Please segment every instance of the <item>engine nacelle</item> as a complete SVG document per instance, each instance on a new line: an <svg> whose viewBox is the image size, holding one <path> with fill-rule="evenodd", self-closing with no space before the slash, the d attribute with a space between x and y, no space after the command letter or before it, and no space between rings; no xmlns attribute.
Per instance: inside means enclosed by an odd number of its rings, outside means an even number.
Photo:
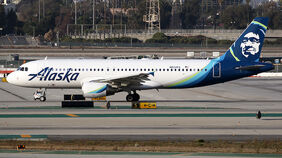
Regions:
<svg viewBox="0 0 282 158"><path fill-rule="evenodd" d="M95 98L100 97L107 96L115 94L116 91L110 86L106 83L87 82L86 82L84 83L83 84L82 89L84 97L89 98Z"/></svg>

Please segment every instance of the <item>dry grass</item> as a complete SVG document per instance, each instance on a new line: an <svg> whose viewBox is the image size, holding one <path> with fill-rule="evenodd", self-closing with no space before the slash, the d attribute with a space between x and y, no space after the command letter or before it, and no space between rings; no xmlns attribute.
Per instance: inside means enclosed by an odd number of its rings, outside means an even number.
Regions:
<svg viewBox="0 0 282 158"><path fill-rule="evenodd" d="M232 141L206 141L202 140L194 141L90 141L84 140L62 141L33 141L11 140L2 140L0 143L0 149L16 149L16 146L20 144L24 144L27 150L78 150L101 151L127 151L166 152L209 152L232 153L263 153L282 154L282 141L278 140L266 141L246 141L242 142Z"/></svg>

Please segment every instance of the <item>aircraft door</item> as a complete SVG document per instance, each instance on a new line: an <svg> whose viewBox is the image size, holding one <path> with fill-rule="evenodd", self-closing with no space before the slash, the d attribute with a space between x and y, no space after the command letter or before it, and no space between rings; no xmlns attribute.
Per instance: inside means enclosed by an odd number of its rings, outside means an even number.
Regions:
<svg viewBox="0 0 282 158"><path fill-rule="evenodd" d="M221 63L216 63L215 65L214 63L213 70L213 78L220 78L221 76Z"/></svg>

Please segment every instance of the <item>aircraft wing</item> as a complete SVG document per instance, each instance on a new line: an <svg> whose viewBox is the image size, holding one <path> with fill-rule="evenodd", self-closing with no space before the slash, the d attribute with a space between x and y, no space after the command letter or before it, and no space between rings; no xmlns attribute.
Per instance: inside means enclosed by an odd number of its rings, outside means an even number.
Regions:
<svg viewBox="0 0 282 158"><path fill-rule="evenodd" d="M149 81L150 80L149 77L150 75L154 76L154 72L149 72L151 73L140 73L131 75L121 76L114 76L109 78L101 79L91 80L90 82L100 82L108 83L113 86L116 87L124 87L130 85L139 86L137 85L142 85L145 81Z"/></svg>
<svg viewBox="0 0 282 158"><path fill-rule="evenodd" d="M234 69L239 70L245 70L254 71L260 69L260 68L266 66L264 65L252 65L250 66L243 66L237 67Z"/></svg>

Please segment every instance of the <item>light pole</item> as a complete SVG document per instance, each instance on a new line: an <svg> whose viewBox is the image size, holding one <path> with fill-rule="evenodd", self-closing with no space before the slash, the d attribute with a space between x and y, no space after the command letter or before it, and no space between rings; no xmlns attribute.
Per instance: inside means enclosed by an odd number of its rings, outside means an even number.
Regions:
<svg viewBox="0 0 282 158"><path fill-rule="evenodd" d="M45 1L43 0L43 18L45 18Z"/></svg>
<svg viewBox="0 0 282 158"><path fill-rule="evenodd" d="M75 6L75 26L77 23L77 0L74 0Z"/></svg>
<svg viewBox="0 0 282 158"><path fill-rule="evenodd" d="M93 14L92 16L93 20L92 18L93 22L92 24L93 26L93 31L95 28L95 6L96 0L93 0L92 4L93 2L92 6L93 4L93 11L92 15Z"/></svg>
<svg viewBox="0 0 282 158"><path fill-rule="evenodd" d="M38 11L38 19L40 24L40 19L41 21L40 16L40 9L41 11L40 6L40 0L39 0Z"/></svg>
<svg viewBox="0 0 282 158"><path fill-rule="evenodd" d="M2 29L0 26L1 35L0 36L2 36L3 27Z"/></svg>

